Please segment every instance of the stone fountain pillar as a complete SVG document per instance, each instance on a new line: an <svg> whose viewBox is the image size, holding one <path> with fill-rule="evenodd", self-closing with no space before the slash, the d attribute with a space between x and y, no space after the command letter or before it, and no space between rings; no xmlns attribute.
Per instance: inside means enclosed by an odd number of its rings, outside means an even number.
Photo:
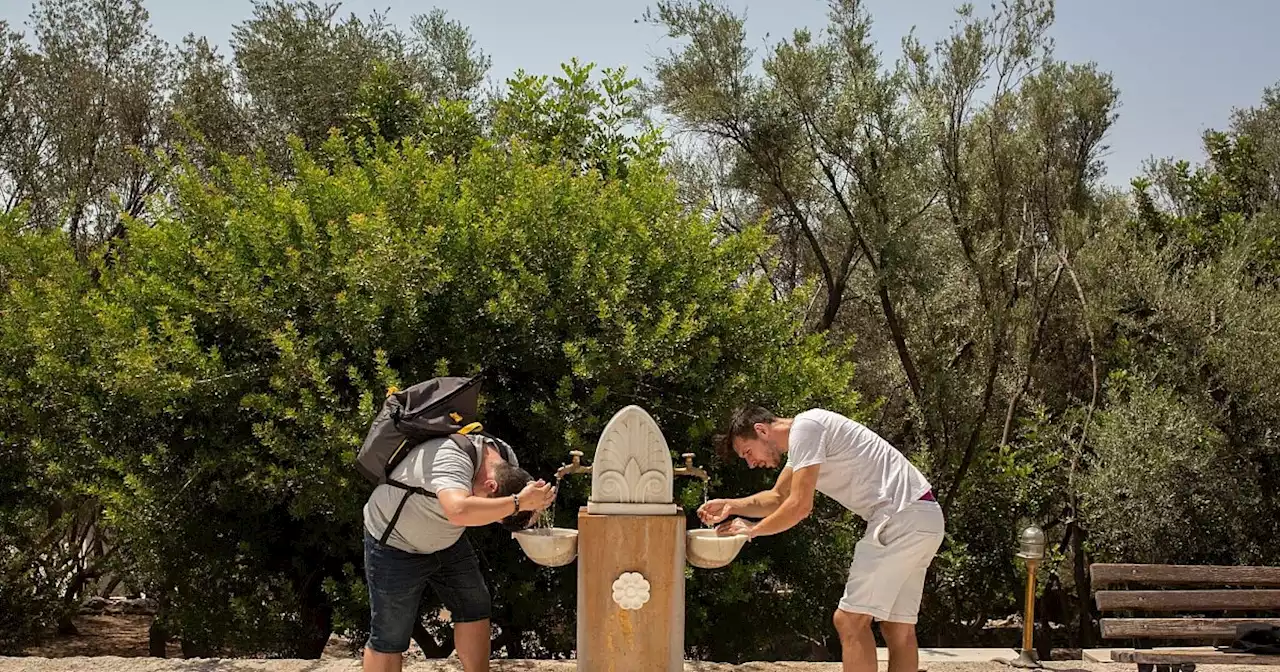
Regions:
<svg viewBox="0 0 1280 672"><path fill-rule="evenodd" d="M578 525L577 669L584 672L678 672L683 670L684 636L684 613L685 517L673 499L673 469L668 446L655 420L643 409L635 405L622 408L607 424L599 440L592 466L591 495L587 505L579 511Z"/></svg>

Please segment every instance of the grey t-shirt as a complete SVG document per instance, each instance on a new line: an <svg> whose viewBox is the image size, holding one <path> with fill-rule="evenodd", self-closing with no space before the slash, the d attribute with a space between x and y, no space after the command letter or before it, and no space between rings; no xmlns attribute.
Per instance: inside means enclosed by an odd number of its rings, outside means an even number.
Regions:
<svg viewBox="0 0 1280 672"><path fill-rule="evenodd" d="M412 487L419 487L433 493L449 488L461 488L471 495L475 461L479 456L479 441L472 439L472 455L468 456L456 448L447 437L429 440L413 448L392 472L391 478ZM410 553L432 553L449 547L459 539L465 528L449 522L437 498L416 494L411 494L387 542L390 546ZM364 524L366 531L376 539L380 539L406 492L402 489L388 484L378 485L364 506ZM519 466L515 454L508 449L511 465Z"/></svg>

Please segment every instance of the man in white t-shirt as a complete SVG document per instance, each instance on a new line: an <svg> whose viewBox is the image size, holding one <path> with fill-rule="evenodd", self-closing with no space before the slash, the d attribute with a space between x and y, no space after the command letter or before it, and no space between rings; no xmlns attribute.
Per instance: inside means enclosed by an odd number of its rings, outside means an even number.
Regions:
<svg viewBox="0 0 1280 672"><path fill-rule="evenodd" d="M918 672L918 648L915 629L926 573L942 542L945 528L943 515L923 474L890 444L867 427L837 413L820 409L807 410L793 418L781 418L760 407L746 407L734 413L721 447L747 461L751 467L776 468L785 465L773 488L745 498L711 500L698 509L699 516L706 524L717 524L721 534L746 534L749 538L777 534L792 527L811 514L815 492L822 492L868 522L867 531L856 546L844 592L833 618L842 646L844 672L876 672L875 641L870 627L873 620L879 621L890 653L889 672ZM753 524L734 516L761 519Z"/></svg>

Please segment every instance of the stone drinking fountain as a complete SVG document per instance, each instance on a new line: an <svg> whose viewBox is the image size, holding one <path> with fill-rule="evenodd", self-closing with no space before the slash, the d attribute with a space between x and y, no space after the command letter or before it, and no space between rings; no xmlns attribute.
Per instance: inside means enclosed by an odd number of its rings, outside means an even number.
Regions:
<svg viewBox="0 0 1280 672"><path fill-rule="evenodd" d="M557 480L577 474L591 475L591 493L587 505L579 510L578 529L554 528L531 529L513 533L525 553L534 562L548 566L564 566L577 558L577 669L582 672L683 671L686 562L698 568L714 569L731 563L745 543L745 535L718 537L714 529L685 530L685 513L673 500L673 478L678 475L710 480L705 471L692 465L693 454L683 453L684 466L674 468L666 440L654 419L641 407L630 405L617 412L602 430L592 466L581 465L581 451L571 451L571 462L557 470Z"/></svg>

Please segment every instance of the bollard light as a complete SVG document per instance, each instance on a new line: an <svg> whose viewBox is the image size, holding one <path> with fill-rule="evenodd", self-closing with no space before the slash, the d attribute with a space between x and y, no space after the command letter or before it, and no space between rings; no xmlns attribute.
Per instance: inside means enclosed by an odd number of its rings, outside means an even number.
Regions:
<svg viewBox="0 0 1280 672"><path fill-rule="evenodd" d="M1033 525L1026 528L1022 531L1019 540L1019 551L1017 556L1021 558L1033 561L1038 561L1043 558L1046 542L1045 534L1041 529Z"/></svg>
<svg viewBox="0 0 1280 672"><path fill-rule="evenodd" d="M1028 668L1042 668L1033 648L1034 607L1037 563L1044 557L1046 542L1045 533L1038 527L1033 525L1024 529L1019 536L1019 550L1016 556L1025 560L1028 568L1022 648L1017 659L1011 663L1013 667Z"/></svg>

